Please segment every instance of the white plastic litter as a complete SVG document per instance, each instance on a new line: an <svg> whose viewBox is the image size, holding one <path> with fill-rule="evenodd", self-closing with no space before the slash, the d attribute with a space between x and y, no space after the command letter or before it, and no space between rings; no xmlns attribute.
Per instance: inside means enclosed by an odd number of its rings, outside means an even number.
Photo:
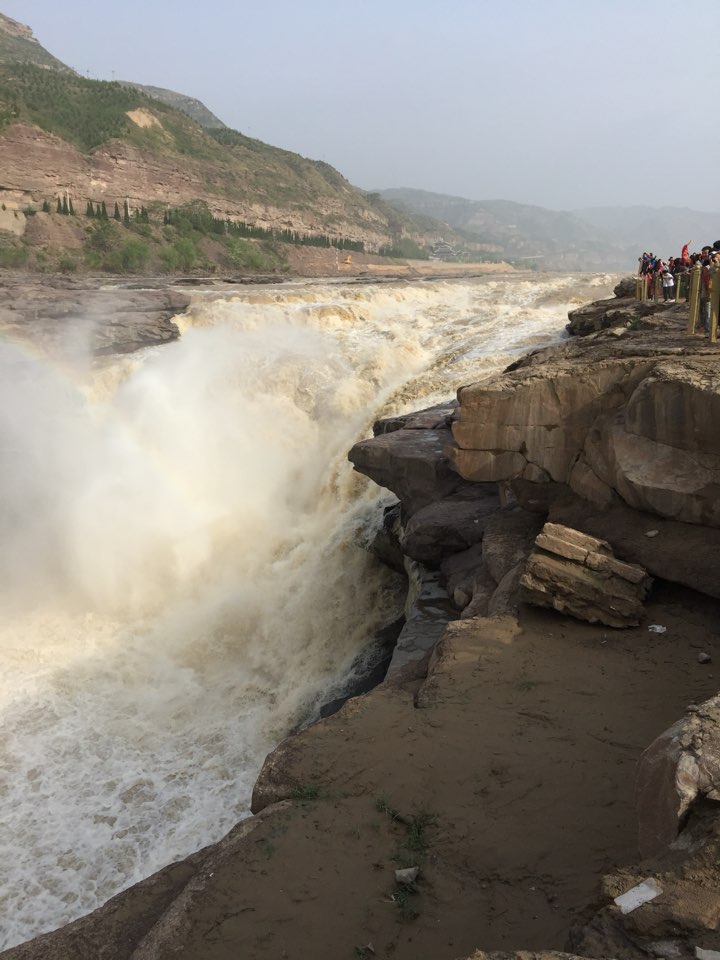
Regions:
<svg viewBox="0 0 720 960"><path fill-rule="evenodd" d="M658 624L651 624L648 628L649 632L660 634L665 633L667 629L666 627Z"/></svg>
<svg viewBox="0 0 720 960"><path fill-rule="evenodd" d="M654 878L649 878L614 899L615 903L624 915L632 912L642 905L654 899L662 893L662 889Z"/></svg>

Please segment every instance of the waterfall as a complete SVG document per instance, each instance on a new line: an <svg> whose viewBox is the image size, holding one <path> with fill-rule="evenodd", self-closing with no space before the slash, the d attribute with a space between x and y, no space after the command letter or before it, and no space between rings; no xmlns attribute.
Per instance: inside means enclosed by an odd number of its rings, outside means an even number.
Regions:
<svg viewBox="0 0 720 960"><path fill-rule="evenodd" d="M293 727L313 716L379 626L395 617L402 602L396 581L364 550L388 495L352 472L345 454L379 416L424 407L453 395L458 386L487 376L527 349L561 339L568 308L610 294L612 276L541 276L369 284L298 282L253 289L196 290L178 341L128 357L69 365L37 350L0 342L0 644L2 650L0 776L4 814L0 832L5 864L0 892L0 947L12 945L87 913L122 889L220 837L247 812L252 785L266 753Z"/></svg>

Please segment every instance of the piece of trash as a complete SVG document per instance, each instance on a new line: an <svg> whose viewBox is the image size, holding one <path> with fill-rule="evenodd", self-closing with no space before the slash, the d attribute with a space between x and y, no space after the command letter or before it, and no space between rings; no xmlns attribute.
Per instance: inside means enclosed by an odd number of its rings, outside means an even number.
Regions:
<svg viewBox="0 0 720 960"><path fill-rule="evenodd" d="M419 867L412 867L408 868L395 870L395 879L397 883L410 884L414 883L418 876L419 872Z"/></svg>
<svg viewBox="0 0 720 960"><path fill-rule="evenodd" d="M642 905L654 899L662 893L662 889L654 878L648 878L614 899L614 903L618 906L623 914L627 914L633 911Z"/></svg>
<svg viewBox="0 0 720 960"><path fill-rule="evenodd" d="M697 658L698 663L703 664L708 664L712 662L712 657L706 652L702 651L698 653Z"/></svg>
<svg viewBox="0 0 720 960"><path fill-rule="evenodd" d="M665 633L668 629L666 627L658 624L650 624L647 631L659 634Z"/></svg>
<svg viewBox="0 0 720 960"><path fill-rule="evenodd" d="M659 530L655 529L647 531L646 531L644 535L649 538L653 538L659 535Z"/></svg>
<svg viewBox="0 0 720 960"><path fill-rule="evenodd" d="M698 960L720 960L720 952L718 951L705 949L695 946L695 955Z"/></svg>

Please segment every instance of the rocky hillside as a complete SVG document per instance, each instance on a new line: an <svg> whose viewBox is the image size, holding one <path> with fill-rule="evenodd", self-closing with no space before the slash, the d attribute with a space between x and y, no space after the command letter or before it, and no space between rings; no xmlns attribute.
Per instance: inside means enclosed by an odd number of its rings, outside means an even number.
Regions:
<svg viewBox="0 0 720 960"><path fill-rule="evenodd" d="M210 129L217 129L227 127L217 116L215 116L199 99L184 95L172 90L155 86L139 84L129 81L121 81L124 85L138 90L151 98L158 100L188 115L201 126Z"/></svg>
<svg viewBox="0 0 720 960"><path fill-rule="evenodd" d="M226 127L197 100L164 89L95 81L77 75L42 49L29 28L2 17L0 29L0 266L44 266L37 252L45 251L50 266L62 269L61 260L85 264L87 223L55 229L26 231L28 214L65 212L82 216L90 205L111 217L116 205L147 216L151 229L141 240L162 247L166 212L198 204L216 220L251 224L262 232L249 241L317 242L320 237L343 248L373 252L404 242L403 255L423 256L423 246L438 237L438 226L412 214L398 212L377 195L356 189L334 168L248 137ZM280 269L285 256L264 246L260 253L264 266ZM205 261L218 267L228 260L206 243ZM58 200L66 202L68 210L57 210Z"/></svg>

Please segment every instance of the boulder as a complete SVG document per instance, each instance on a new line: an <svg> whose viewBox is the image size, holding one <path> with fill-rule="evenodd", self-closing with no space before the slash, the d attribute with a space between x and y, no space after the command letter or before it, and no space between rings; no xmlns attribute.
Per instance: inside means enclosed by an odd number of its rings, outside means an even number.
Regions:
<svg viewBox="0 0 720 960"><path fill-rule="evenodd" d="M650 340L627 331L619 338L604 332L582 347L575 341L531 355L496 377L460 389L460 410L451 427L455 446L447 450L452 466L467 480L505 482L526 505L549 510L564 484L597 506L608 507L617 496L635 509L694 524L720 527L720 436L713 426L720 415L720 375L717 371L717 354L707 349L713 345L676 334L670 326Z"/></svg>
<svg viewBox="0 0 720 960"><path fill-rule="evenodd" d="M697 707L692 707L685 716L662 734L644 751L639 763L636 785L636 795L639 831L639 845L641 856L652 856L661 852L676 840L684 819L693 804L702 797L715 801L720 801L720 694Z"/></svg>
<svg viewBox="0 0 720 960"><path fill-rule="evenodd" d="M523 477L532 481L539 476L559 482L567 482L571 469L582 449L589 430L600 415L623 406L637 385L652 367L652 361L609 356L599 357L592 363L580 363L557 355L545 364L519 368L488 381L484 381L459 389L460 416L451 426L455 446L448 451L451 464L464 478L477 481L510 480Z"/></svg>
<svg viewBox="0 0 720 960"><path fill-rule="evenodd" d="M672 310L687 315L687 306L671 302L646 300L641 302L635 299L634 281L631 293L617 299L608 299L594 302L568 312L569 321L566 328L571 335L583 337L604 329L630 326L636 329L652 329L665 311Z"/></svg>
<svg viewBox="0 0 720 960"><path fill-rule="evenodd" d="M706 358L661 361L639 382L623 408L599 417L588 432L583 450L570 473L569 484L577 493L598 503L606 502L614 490L632 507L690 523L720 526L720 440L715 425L720 414L720 378L715 363L708 363Z"/></svg>
<svg viewBox="0 0 720 960"><path fill-rule="evenodd" d="M451 438L450 431L446 426L438 429L398 429L355 444L348 455L355 469L371 479L380 486L389 489L400 499L404 511L410 516L423 507L454 492L464 486L465 482L451 467L444 450Z"/></svg>
<svg viewBox="0 0 720 960"><path fill-rule="evenodd" d="M453 554L442 561L440 566L441 576L448 592L458 607L463 608L468 604L473 592L472 588L473 582L479 570L483 568L482 547L481 543L477 543L466 550Z"/></svg>
<svg viewBox="0 0 720 960"><path fill-rule="evenodd" d="M600 895L607 901L590 919L576 924L571 931L568 942L569 948L588 957L613 957L625 960L645 960L652 956L672 960L716 960L720 941L717 934L720 924L720 877L717 866L720 855L720 825L716 807L710 805L692 811L688 823L675 844L662 855L647 859L635 867L623 869L603 878ZM617 898L649 882L660 892L657 896L624 913L617 904Z"/></svg>
<svg viewBox="0 0 720 960"><path fill-rule="evenodd" d="M484 617L489 615L490 604L500 587L494 580L489 573L486 566L482 564L476 571L472 582L469 602L462 611L461 616L462 620L478 617ZM502 606L498 603L498 607Z"/></svg>
<svg viewBox="0 0 720 960"><path fill-rule="evenodd" d="M483 541L483 560L487 570L497 585L501 583L507 574L521 561L525 561L542 526L542 521L538 515L525 510L516 504L499 511L488 520Z"/></svg>
<svg viewBox="0 0 720 960"><path fill-rule="evenodd" d="M426 564L437 565L447 556L464 550L482 540L489 517L499 509L499 498L496 491L489 492L480 487L478 492L480 496L471 499L461 494L455 494L420 509L410 518L400 538L400 545L405 554L415 560Z"/></svg>
<svg viewBox="0 0 720 960"><path fill-rule="evenodd" d="M642 567L617 560L607 542L554 523L546 523L535 542L536 548L530 555L520 581L521 598L526 602L553 609L592 623L600 622L610 627L626 627L638 625L644 613L644 600L653 582Z"/></svg>
<svg viewBox="0 0 720 960"><path fill-rule="evenodd" d="M636 289L636 276L629 276L621 279L615 287L613 291L616 298L628 298L635 297Z"/></svg>

